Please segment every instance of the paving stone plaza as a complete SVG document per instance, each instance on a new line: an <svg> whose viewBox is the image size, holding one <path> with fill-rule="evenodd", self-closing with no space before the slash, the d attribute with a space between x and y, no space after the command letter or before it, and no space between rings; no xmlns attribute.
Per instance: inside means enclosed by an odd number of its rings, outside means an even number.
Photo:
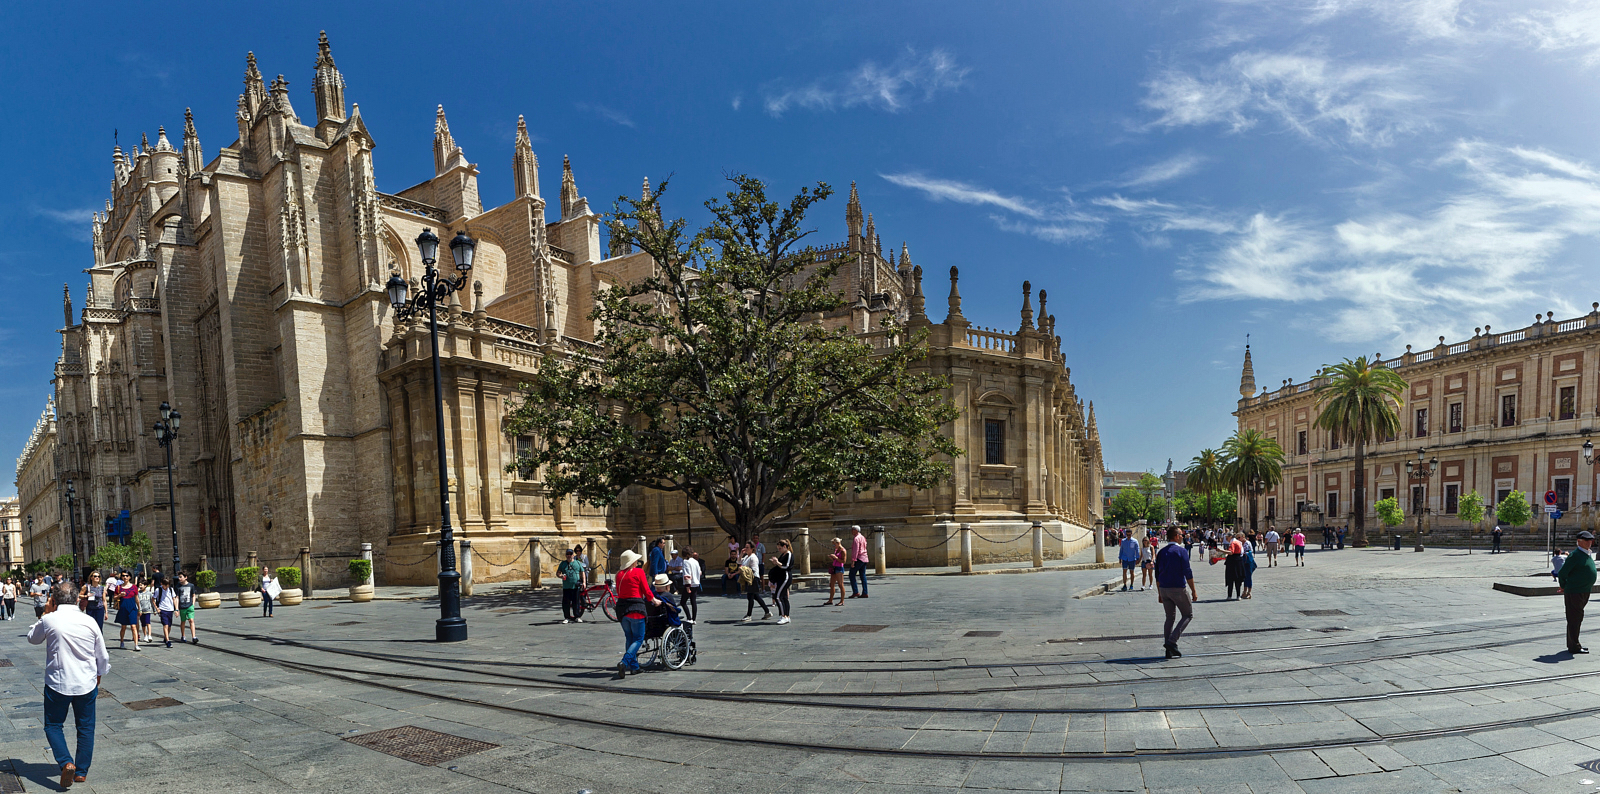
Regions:
<svg viewBox="0 0 1600 794"><path fill-rule="evenodd" d="M94 769L76 791L205 791L852 792L999 791L1308 792L1594 791L1600 774L1578 766L1600 758L1600 660L1565 654L1560 600L1494 592L1494 581L1538 584L1542 553L1417 552L1310 550L1306 567L1259 568L1252 600L1223 602L1222 566L1196 568L1200 599L1179 660L1161 659L1161 613L1152 590L1074 598L1117 573L1100 569L975 576L894 574L872 581L871 599L824 608L822 590L796 592L794 623L742 622L745 599L719 598L711 581L696 627L697 664L614 680L623 633L609 620L562 626L558 591L506 584L464 600L472 638L460 646L431 642L438 604L419 589L393 589L368 605L325 599L277 609L274 619L232 604L200 613L202 646L112 650L111 672L103 681ZM40 727L43 653L25 643L26 615L3 634L5 747L23 791L55 790L54 769Z"/></svg>

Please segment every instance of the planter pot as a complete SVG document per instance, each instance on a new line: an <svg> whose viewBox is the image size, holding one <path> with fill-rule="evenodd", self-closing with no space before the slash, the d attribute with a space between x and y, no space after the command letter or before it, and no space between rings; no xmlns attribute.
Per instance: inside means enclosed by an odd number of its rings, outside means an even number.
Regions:
<svg viewBox="0 0 1600 794"><path fill-rule="evenodd" d="M303 594L301 589L297 588L287 588L282 590L278 598L275 600L275 604L287 606L302 604L303 599Z"/></svg>
<svg viewBox="0 0 1600 794"><path fill-rule="evenodd" d="M259 607L262 603L262 595L258 592L248 591L238 593L237 599L240 607Z"/></svg>
<svg viewBox="0 0 1600 794"><path fill-rule="evenodd" d="M222 601L221 595L213 592L203 593L196 596L196 605L202 609L209 609L220 608Z"/></svg>
<svg viewBox="0 0 1600 794"><path fill-rule="evenodd" d="M363 584L349 587L349 600L353 602L363 603L372 601L374 597L374 586Z"/></svg>

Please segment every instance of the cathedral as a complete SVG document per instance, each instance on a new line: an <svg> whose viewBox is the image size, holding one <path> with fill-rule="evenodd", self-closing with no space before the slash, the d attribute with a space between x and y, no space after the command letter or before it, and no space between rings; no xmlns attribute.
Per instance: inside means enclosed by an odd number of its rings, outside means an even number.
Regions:
<svg viewBox="0 0 1600 794"><path fill-rule="evenodd" d="M175 144L164 128L126 152L114 148L109 201L93 222L93 265L80 308L65 294L62 353L55 370L53 478L32 477L24 502L49 504L45 489L76 481L75 524L84 552L138 530L150 534L159 559L172 559L172 510L184 567L205 563L225 580L247 561L286 566L308 555L320 586L343 584L344 562L371 544L379 583L433 582L437 569L439 503L431 352L424 321L394 322L383 286L393 272L416 284L424 270L412 241L426 228L446 239L461 230L478 242L471 287L453 295L440 323L448 471L456 539L470 540L476 581L528 578L531 541L546 549L586 542L603 558L637 545L638 536L675 533L678 545L721 541L709 517L674 494L631 492L613 509L548 497L537 471L507 470L530 439L509 437L500 429L523 377L546 356L600 355L589 314L599 291L652 272L648 256L602 242L603 220L579 191L573 165L563 158L555 207L541 189L541 165L520 118L511 159L516 194L507 203L485 209L478 193L479 169L453 140L443 107L435 115L432 179L394 192L379 191L372 136L358 106L348 102L326 35L320 43L307 116L301 118L283 75L268 83L251 54L237 105L237 138L208 159L189 113ZM1024 286L1015 332L974 326L962 315L957 270L951 267L947 317L937 324L927 317L921 273L906 246L886 249L851 185L844 241L822 248L822 256L844 258L835 285L852 302L822 322L852 330L877 347L900 343L879 326L890 315L930 333L929 369L947 376L962 416L946 430L964 450L949 483L927 491L893 488L852 493L812 507L792 522L824 537L856 523L885 526L893 564L949 564L959 524L969 523L987 538L974 546L982 559L1026 558L1032 522L1045 526L1053 558L1086 547L1099 512L1100 446L1092 409L1073 390L1045 293ZM151 430L166 402L183 417L171 450L175 484L169 492L164 451Z"/></svg>

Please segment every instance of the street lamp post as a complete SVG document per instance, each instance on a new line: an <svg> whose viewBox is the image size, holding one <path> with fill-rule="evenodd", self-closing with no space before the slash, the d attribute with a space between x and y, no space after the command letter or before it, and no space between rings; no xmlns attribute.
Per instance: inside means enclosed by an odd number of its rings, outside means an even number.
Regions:
<svg viewBox="0 0 1600 794"><path fill-rule="evenodd" d="M178 527L176 516L176 496L173 483L172 444L178 435L181 416L179 412L173 411L167 402L162 402L159 407L161 420L154 424L157 440L165 452L168 484L169 483L168 506L171 523L173 566L171 575L175 577L181 569L181 560L179 550Z"/></svg>
<svg viewBox="0 0 1600 794"><path fill-rule="evenodd" d="M78 554L78 541L76 532L74 503L76 498L74 481L69 479L66 483L65 494L69 516L69 538L74 559L74 565L81 574L83 563Z"/></svg>
<svg viewBox="0 0 1600 794"><path fill-rule="evenodd" d="M1427 502L1427 491L1430 478L1437 468L1438 458L1425 459L1426 448L1418 448L1416 461L1406 461L1405 467L1411 480L1421 484L1423 491L1422 504L1416 508L1417 519L1415 552L1425 551L1422 541L1422 515L1428 511Z"/></svg>
<svg viewBox="0 0 1600 794"><path fill-rule="evenodd" d="M439 579L441 616L436 622L436 640L441 643L467 640L467 625L460 613L460 574L457 570L448 495L448 476L437 316L438 305L453 293L465 287L473 264L475 241L459 231L449 244L459 276L452 278L443 276L435 266L439 239L430 229L424 229L416 241L425 270L418 294L408 299L409 284L397 273L392 275L385 286L397 323L403 322L426 308L430 330L435 406L439 500L441 513L440 540L441 557Z"/></svg>

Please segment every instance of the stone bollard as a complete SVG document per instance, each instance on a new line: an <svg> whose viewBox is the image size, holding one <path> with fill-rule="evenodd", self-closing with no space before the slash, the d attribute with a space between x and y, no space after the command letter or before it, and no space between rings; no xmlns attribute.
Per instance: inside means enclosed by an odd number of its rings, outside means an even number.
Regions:
<svg viewBox="0 0 1600 794"><path fill-rule="evenodd" d="M537 590L542 588L542 544L538 538L529 538L529 551L530 589Z"/></svg>
<svg viewBox="0 0 1600 794"><path fill-rule="evenodd" d="M1092 544L1095 550L1095 560L1097 564L1102 564L1106 562L1106 546L1104 536L1104 526L1098 523L1091 530L1094 535ZM1063 537L1067 536L1063 531Z"/></svg>
<svg viewBox="0 0 1600 794"><path fill-rule="evenodd" d="M647 561L649 556L648 551L648 538L644 535L637 535L637 546L636 551L642 559Z"/></svg>
<svg viewBox="0 0 1600 794"><path fill-rule="evenodd" d="M1032 524L1032 560L1034 568L1044 568L1043 531L1042 522L1035 520Z"/></svg>
<svg viewBox="0 0 1600 794"><path fill-rule="evenodd" d="M459 591L462 596L471 596L473 592L473 566L471 550L471 541L463 538L459 543L458 565L460 574Z"/></svg>
<svg viewBox="0 0 1600 794"><path fill-rule="evenodd" d="M875 573L880 576L885 575L887 570L886 549L886 534L883 525L875 525L872 529L874 536L874 551Z"/></svg>
<svg viewBox="0 0 1600 794"><path fill-rule="evenodd" d="M969 574L973 572L971 530L970 524L962 523L960 527L960 567L962 573Z"/></svg>
<svg viewBox="0 0 1600 794"><path fill-rule="evenodd" d="M665 555L669 560L676 549L674 535L669 534L664 536L666 540Z"/></svg>
<svg viewBox="0 0 1600 794"><path fill-rule="evenodd" d="M259 571L260 565L257 551L249 551L247 554L247 561L245 566L255 571Z"/></svg>
<svg viewBox="0 0 1600 794"><path fill-rule="evenodd" d="M360 544L361 558L369 563L369 572L364 582L360 583L368 586L375 586L375 567L370 565L373 561L372 543L368 542L364 542Z"/></svg>
<svg viewBox="0 0 1600 794"><path fill-rule="evenodd" d="M605 571L605 561L597 559L596 555L597 551L597 543L593 537L585 538L586 558L591 571L589 582L591 585L595 582L596 574L604 575Z"/></svg>
<svg viewBox="0 0 1600 794"><path fill-rule="evenodd" d="M301 547L297 566L301 569L301 587L303 598L310 598L313 594L313 587L311 561L311 549L307 547Z"/></svg>
<svg viewBox="0 0 1600 794"><path fill-rule="evenodd" d="M797 531L797 551L799 558L801 575L809 576L812 572L812 564L809 531L808 527L800 527Z"/></svg>
<svg viewBox="0 0 1600 794"><path fill-rule="evenodd" d="M198 570L209 570L208 563L208 555L201 555L199 559L200 561Z"/></svg>

